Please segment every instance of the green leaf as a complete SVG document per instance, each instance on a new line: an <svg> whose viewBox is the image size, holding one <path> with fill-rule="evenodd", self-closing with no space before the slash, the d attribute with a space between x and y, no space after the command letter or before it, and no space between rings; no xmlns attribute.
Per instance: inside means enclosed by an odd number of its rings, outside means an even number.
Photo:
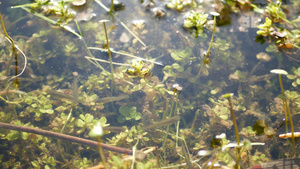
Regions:
<svg viewBox="0 0 300 169"><path fill-rule="evenodd" d="M52 109L48 109L44 112L48 114L53 114L54 112L54 110Z"/></svg>
<svg viewBox="0 0 300 169"><path fill-rule="evenodd" d="M99 121L102 125L103 127L108 126L110 125L105 123L108 121L107 120L106 117L101 117Z"/></svg>
<svg viewBox="0 0 300 169"><path fill-rule="evenodd" d="M267 27L271 27L272 23L271 19L269 19L268 16L265 20L264 26L265 25Z"/></svg>
<svg viewBox="0 0 300 169"><path fill-rule="evenodd" d="M38 107L37 104L36 105L35 103L30 105L34 108Z"/></svg>
<svg viewBox="0 0 300 169"><path fill-rule="evenodd" d="M79 117L83 120L85 120L85 116L82 114L80 114Z"/></svg>
<svg viewBox="0 0 300 169"><path fill-rule="evenodd" d="M136 111L134 116L135 120L140 120L141 118L141 113L137 112Z"/></svg>
<svg viewBox="0 0 300 169"><path fill-rule="evenodd" d="M173 63L175 64L171 64L173 65L171 66L179 72L183 72L184 70L184 68L177 63Z"/></svg>
<svg viewBox="0 0 300 169"><path fill-rule="evenodd" d="M294 79L298 77L295 75L287 75L288 80L289 79Z"/></svg>
<svg viewBox="0 0 300 169"><path fill-rule="evenodd" d="M84 121L80 119L79 118L76 122L76 126L79 127L84 127L85 125Z"/></svg>
<svg viewBox="0 0 300 169"><path fill-rule="evenodd" d="M6 137L8 141L9 140L10 141L18 139L20 137L20 133L17 131L13 131L15 130L11 131L10 131L9 135L8 133Z"/></svg>
<svg viewBox="0 0 300 169"><path fill-rule="evenodd" d="M29 135L29 133L23 132L21 132L21 136L23 140L27 140L27 139Z"/></svg>
<svg viewBox="0 0 300 169"><path fill-rule="evenodd" d="M31 163L35 168L39 168L39 164L38 161L32 161Z"/></svg>
<svg viewBox="0 0 300 169"><path fill-rule="evenodd" d="M52 166L56 166L56 163L54 157L53 158L52 156L48 158L48 163Z"/></svg>
<svg viewBox="0 0 300 169"><path fill-rule="evenodd" d="M122 106L119 108L119 112L126 117L127 116L131 114L132 112L136 112L136 107L132 107Z"/></svg>
<svg viewBox="0 0 300 169"><path fill-rule="evenodd" d="M296 81L297 84L300 85L300 78L297 78Z"/></svg>
<svg viewBox="0 0 300 169"><path fill-rule="evenodd" d="M118 116L117 120L119 124L120 123L124 123L126 121L124 117L125 116Z"/></svg>
<svg viewBox="0 0 300 169"><path fill-rule="evenodd" d="M262 35L268 33L266 31L262 30L258 30L257 33L258 35Z"/></svg>
<svg viewBox="0 0 300 169"><path fill-rule="evenodd" d="M85 117L85 123L91 123L94 119L94 117L90 114L86 114Z"/></svg>

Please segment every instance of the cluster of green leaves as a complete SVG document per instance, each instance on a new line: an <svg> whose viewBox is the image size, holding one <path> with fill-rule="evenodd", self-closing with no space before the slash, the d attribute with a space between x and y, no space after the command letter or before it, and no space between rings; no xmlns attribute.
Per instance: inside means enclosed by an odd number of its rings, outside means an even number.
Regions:
<svg viewBox="0 0 300 169"><path fill-rule="evenodd" d="M112 155L111 159L108 161L110 165L111 169L115 169L126 168L130 165L129 160L127 160L122 157L116 155ZM136 164L136 168L143 169L151 169L157 167L157 164L154 162L150 160L146 161L148 162L137 162Z"/></svg>
<svg viewBox="0 0 300 169"><path fill-rule="evenodd" d="M77 46L76 48L76 46L73 42L69 42L69 43L65 45L65 49L64 49L66 57L67 56L71 56L71 54L77 52L79 50Z"/></svg>
<svg viewBox="0 0 300 169"><path fill-rule="evenodd" d="M126 129L125 131L118 134L110 139L108 139L111 144L123 147L126 146L134 146L137 140L141 140L146 142L150 140L148 136L147 135L148 133L144 131L140 125L131 127L131 129L130 130Z"/></svg>
<svg viewBox="0 0 300 169"><path fill-rule="evenodd" d="M165 75L164 80L165 80L169 77L185 78L190 76L189 75L191 74L191 69L193 68L186 66L197 59L197 57L193 57L192 54L192 50L191 48L187 48L182 50L181 49L173 50L170 54L171 56L176 62L171 65L166 65L163 69Z"/></svg>
<svg viewBox="0 0 300 169"><path fill-rule="evenodd" d="M27 139L29 135L29 133L16 131L17 130L10 130L9 133L5 134L3 134L5 133L1 134L1 139L6 139L10 141L19 139L21 138L23 140L27 140ZM19 121L14 122L15 125L29 126L29 123L25 124L22 124L22 122L18 120Z"/></svg>
<svg viewBox="0 0 300 169"><path fill-rule="evenodd" d="M285 93L286 95L289 99L291 103L290 108L291 106L291 111L292 115L294 115L299 114L300 108L300 93L296 91L292 91L288 90Z"/></svg>
<svg viewBox="0 0 300 169"><path fill-rule="evenodd" d="M299 48L298 46L300 42L299 41L297 37L298 37L300 33L297 25L296 24L297 20L289 21L286 16L286 13L283 11L281 3L277 2L278 3L268 3L268 5L264 8L266 9L260 9L260 12L264 12L267 16L265 19L265 23L258 26L259 30L260 29L257 33L258 34L257 41L261 41L262 43L265 42L259 36L268 37L270 39L274 41L276 45L280 48L286 49L286 48L290 49L295 47ZM285 28L285 27L289 27L290 28Z"/></svg>
<svg viewBox="0 0 300 169"><path fill-rule="evenodd" d="M41 161L39 161L35 160L31 162L32 166L35 168L40 168L43 166L46 169L52 169L50 168L54 169L56 165L56 161L55 161L54 157L51 156L47 158L47 155L46 155L44 156L43 156ZM42 162L42 166L41 165Z"/></svg>
<svg viewBox="0 0 300 169"><path fill-rule="evenodd" d="M44 15L49 15L58 16L57 23L62 24L64 23L65 24L71 21L75 18L75 14L74 11L69 8L70 3L66 3L65 1L52 2L45 0L47 1L41 0L35 0L35 2L31 4L21 5L22 6L29 6L32 10L36 11L40 11L42 8L42 13L46 14Z"/></svg>
<svg viewBox="0 0 300 169"><path fill-rule="evenodd" d="M131 64L131 68L127 69L127 71L126 71L128 74L133 76L134 77L139 77L143 78L149 74L151 70L151 67L147 68L145 62L142 60L133 60Z"/></svg>
<svg viewBox="0 0 300 169"><path fill-rule="evenodd" d="M275 22L279 22L283 20L285 20L286 22L287 18L286 20L286 15L283 11L281 7L281 3L279 2L275 2L277 3L268 3L268 4L265 9L265 13L269 15L270 16L272 21Z"/></svg>
<svg viewBox="0 0 300 169"><path fill-rule="evenodd" d="M53 35L50 29L44 29L46 30L41 30L37 33L33 33L31 38L29 40L25 41L23 41L22 45L25 45L22 47L26 49L24 50L27 50L27 55L28 55L32 56L27 59L30 60L31 60L35 62L35 64L44 64L48 58L49 59L55 57L54 53L53 53L49 50L43 45L41 44L45 44L45 40L46 42L50 33L52 37Z"/></svg>
<svg viewBox="0 0 300 169"><path fill-rule="evenodd" d="M192 10L187 14L183 24L183 26L187 29L196 28L195 37L198 37L198 34L203 32L205 25L207 21L208 14L203 13L201 14L196 12Z"/></svg>
<svg viewBox="0 0 300 169"><path fill-rule="evenodd" d="M76 122L76 126L80 128L80 130L77 130L76 133L79 134L87 130L88 129L92 129L94 125L98 122L100 122L102 126L102 127L109 126L109 124L106 124L107 120L105 117L102 117L98 120L93 118L95 117L90 114L84 114L86 115L80 114L79 117Z"/></svg>
<svg viewBox="0 0 300 169"><path fill-rule="evenodd" d="M31 92L26 95L24 99L24 102L28 105L23 112L20 113L24 116L31 114L29 113L34 113L37 121L41 120L41 116L44 114L53 114L54 112L53 108L52 107L52 101L50 98L50 94L49 96L46 92L38 91L34 91L36 92Z"/></svg>
<svg viewBox="0 0 300 169"><path fill-rule="evenodd" d="M178 11L182 11L185 7L190 6L197 5L192 3L196 2L197 1L191 0L192 1L180 0L169 0L169 1L166 6L168 7L166 8L175 9Z"/></svg>
<svg viewBox="0 0 300 169"><path fill-rule="evenodd" d="M136 107L121 106L119 109L119 113L122 115L117 117L119 118L117 119L119 123L124 123L126 121L136 120L136 121L141 119L141 113L136 111Z"/></svg>
<svg viewBox="0 0 300 169"><path fill-rule="evenodd" d="M72 100L64 100L60 98L56 100L50 97L47 93L38 90L34 92L29 92L25 99L26 110L20 116L26 116L34 113L38 120L42 119L44 115L50 115L52 130L57 131L66 124L66 128L69 134L80 135L86 134L87 130L92 128L97 121L106 126L106 118L96 119L100 113L105 116L112 111L109 106L104 106L99 101L101 97L111 95L110 90L111 75L107 72L103 71L98 75L89 75L87 81L83 82L80 88L80 95L78 101L78 105L72 105ZM127 73L133 76L129 77L122 72L115 73L116 89L125 93L130 93L141 90L146 93L152 112L164 112L163 105L167 100L162 103L158 96L163 95L165 100L168 96L167 93L174 97L174 93L168 91L159 78L155 77L148 81L144 77L150 73L151 68L147 67L143 61L132 62L131 68L127 69ZM188 143L189 147L208 148L203 145L205 145L206 135L211 135L213 127L217 125L219 119L229 123L229 116L228 101L224 100L211 99L213 106L206 112L210 119L211 124L204 126L201 132L188 132L188 129L180 130L180 134ZM184 49L171 50L170 54L175 62L164 67L165 78L162 81L167 83L176 81L179 78L192 78L193 61L196 61L198 56L193 56L193 49L184 45ZM193 86L195 92L192 99L188 96L184 95L180 95L178 106L179 111L183 115L190 113L200 107L199 100L202 102L203 95L215 95L221 92L223 88L227 85L225 81L221 81L217 80L210 80ZM217 70L223 70L226 64L230 70L234 70L242 65L236 64L244 61L243 54L239 51L234 49L233 41L220 36L215 41L213 45L215 49L215 55L220 56L220 62L216 62L209 68ZM47 48L40 44L46 44L51 31L41 31L38 33L34 33L27 48L28 52L36 57L36 63L44 63L51 58L55 58L55 53L47 50ZM131 129L117 134L110 140L111 144L132 148L139 139L145 142L150 141L150 135L142 129L140 125L129 128ZM111 105L116 111L119 107L119 113L115 113L111 119L118 119L118 123L137 124L142 117L141 113L137 111L137 107L142 106L147 108L144 103L129 104L130 106L113 102ZM53 146L49 140L38 146L43 151L43 155L36 158L32 157L29 161L31 161L31 166L38 168L55 168L60 162L56 161L57 155L49 151L51 146ZM199 42L205 41L207 36L203 31L206 26L208 15L190 11L184 23L184 27L190 30L196 30L196 36L201 35ZM269 21L260 27L260 35L269 35L276 36L280 33L285 34L286 31L274 30L273 17L275 21L279 20L277 15L281 18L286 18L282 10L275 6L268 5L266 10L270 15ZM52 5L55 7L46 6L44 13L51 15L53 14L58 16L58 23L68 23L73 17L67 5L63 1ZM69 155L70 163L79 168L85 168L93 164L92 159L84 158L80 158L80 151L76 156L68 154L71 148L65 145L65 153ZM63 44L61 52L68 56L72 56L77 52L81 52L75 43L67 40L58 40L58 44ZM85 31L97 32L92 39L87 37L93 44L94 39L106 40L102 31L98 31L99 23L90 22L82 25ZM68 80L68 73L59 77L55 75L47 78L47 84L51 86L51 90L57 89ZM167 5L167 7L181 11L188 2L193 3L194 1L171 0ZM27 139L28 135L19 132L11 131L6 135L2 135L4 139L11 141L19 139ZM122 157L112 156L110 159L110 164L112 168L127 167L125 161ZM224 3L230 4L236 10L249 5L243 1L226 0ZM287 95L292 99L294 111L299 105L297 98L300 93L287 91ZM234 111L245 111L247 106L241 101L234 102ZM154 168L153 164L146 162L137 162L136 168ZM223 153L219 159L229 164L232 160L231 156L227 153ZM32 6L35 10L44 5L48 5L48 1L43 1L37 0L36 6ZM298 86L298 72L294 75L288 77L296 82L292 84ZM169 140L168 148L173 149L176 137L172 135L173 140ZM244 131L247 136L254 133L248 126ZM286 42L286 37L292 35L287 31L285 38L281 39L280 43ZM161 139L161 135L151 135L151 139ZM236 71L237 76L243 77L240 71ZM26 42L20 39L20 44L25 46ZM293 35L298 35L297 30L291 31ZM274 10L279 10L278 14L274 15ZM66 114L73 110L70 117ZM244 117L239 117L242 124ZM20 162L15 162L15 166L20 165ZM75 58L77 63L81 61L77 58ZM229 141L223 141L225 146ZM14 166L11 160L9 166ZM199 143L200 136L204 137ZM20 121L16 124L24 125ZM208 71L203 73L208 76ZM210 110L214 115L209 115ZM203 124L198 124L199 129ZM172 153L169 158L174 158ZM165 105L167 111L169 105ZM140 78L131 79L138 76ZM227 126L223 122L222 126ZM189 85L185 82L184 86ZM99 44L102 42L94 42ZM30 120L29 116L26 120ZM184 127L188 126L184 123ZM3 156L0 155L1 160Z"/></svg>
<svg viewBox="0 0 300 169"><path fill-rule="evenodd" d="M294 80L292 84L293 87L298 87L296 86L300 85L300 66L298 69L294 69L293 73L295 74L291 74L287 75L287 78L293 80Z"/></svg>

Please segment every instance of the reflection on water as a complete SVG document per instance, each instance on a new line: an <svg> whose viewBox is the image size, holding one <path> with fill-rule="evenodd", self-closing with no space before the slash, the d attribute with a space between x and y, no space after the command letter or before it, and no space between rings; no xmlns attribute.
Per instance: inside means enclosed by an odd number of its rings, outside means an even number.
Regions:
<svg viewBox="0 0 300 169"><path fill-rule="evenodd" d="M235 163L245 168L273 160L299 157L299 119L300 101L298 85L300 85L299 50L299 20L297 16L300 4L296 1L280 4L263 2L209 1L154 1L150 0L138 1L114 1L115 13L109 14L110 1L85 1L81 2L43 1L21 1L16 0L2 2L0 9L7 32L21 51L26 55L26 60L18 50L16 63L11 46L1 27L0 42L1 71L0 112L1 122L47 130L89 139L87 134L99 120L103 126L127 127L112 134L106 130L101 138L103 142L117 147L105 152L108 168L129 168L131 161L126 161L122 154L123 149L142 148L148 147L151 151L139 152L145 159L136 163L137 168L146 167L151 168L173 166L208 167L212 164L234 167ZM57 142L55 138L29 133L1 129L1 148L0 159L2 168L83 168L95 166L99 163L98 150L90 149L87 145L68 142ZM212 36L214 22L212 12L218 12L216 32L209 55L206 55ZM233 111L236 117L238 133L243 146L235 148L237 135L232 118ZM270 69L285 69L290 75L280 77L270 74ZM287 140L278 138L279 133L292 137L290 119L292 118L296 138ZM22 73L18 78L21 84L19 88L14 88L12 76ZM108 20L107 27L109 41L107 45L103 24L99 20ZM233 107L229 107L229 99L221 97L227 93L234 93L230 100ZM112 62L109 61L107 46L111 48ZM179 84L182 90L173 89L174 84ZM280 79L282 79L285 92L280 87ZM203 157L198 155L199 150L206 153ZM223 133L227 136L220 138L215 138ZM196 77L200 69L200 78ZM221 144L226 150L220 149ZM110 70L111 63L114 70ZM214 146L213 141L219 144ZM20 73L25 66L25 71Z"/></svg>

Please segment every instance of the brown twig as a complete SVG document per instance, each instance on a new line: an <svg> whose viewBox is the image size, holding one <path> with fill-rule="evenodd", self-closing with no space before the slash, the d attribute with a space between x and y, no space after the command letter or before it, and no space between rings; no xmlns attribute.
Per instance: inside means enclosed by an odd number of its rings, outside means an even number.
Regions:
<svg viewBox="0 0 300 169"><path fill-rule="evenodd" d="M64 140L78 143L86 145L97 148L98 146L98 142L81 138L73 136L63 134L45 130L34 128L22 126L18 126L13 124L4 123L0 122L0 128L15 130L23 132L33 133L49 137L51 137ZM103 143L101 143L102 148L108 150L120 153L126 154L130 154L134 153L130 150L123 148L105 144Z"/></svg>

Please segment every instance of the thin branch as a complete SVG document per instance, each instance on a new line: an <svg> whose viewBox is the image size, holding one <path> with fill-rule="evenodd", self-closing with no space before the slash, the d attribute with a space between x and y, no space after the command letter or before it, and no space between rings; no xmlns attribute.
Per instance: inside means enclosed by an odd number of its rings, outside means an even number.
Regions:
<svg viewBox="0 0 300 169"><path fill-rule="evenodd" d="M77 137L59 133L54 132L40 129L28 127L5 123L0 122L0 128L15 130L23 132L33 133L49 137L54 137L52 138L60 139L64 140L78 143L86 145L97 148L98 146L98 142L90 140ZM102 148L108 150L115 152L132 155L132 150L130 150L123 148L101 143ZM142 151L138 153L143 153Z"/></svg>

